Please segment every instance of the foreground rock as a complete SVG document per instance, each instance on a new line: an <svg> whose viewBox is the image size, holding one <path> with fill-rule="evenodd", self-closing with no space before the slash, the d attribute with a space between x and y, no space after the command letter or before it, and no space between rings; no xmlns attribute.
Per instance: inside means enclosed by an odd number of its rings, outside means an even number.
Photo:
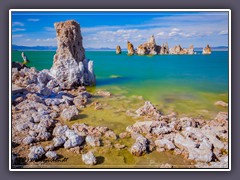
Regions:
<svg viewBox="0 0 240 180"><path fill-rule="evenodd" d="M217 106L228 107L228 103L222 101L218 101L213 104Z"/></svg>
<svg viewBox="0 0 240 180"><path fill-rule="evenodd" d="M136 142L132 145L131 150L130 150L133 155L137 156L141 156L147 153L148 140L142 136L140 136L136 138Z"/></svg>
<svg viewBox="0 0 240 180"><path fill-rule="evenodd" d="M164 148L164 150L174 150L175 148L175 146L173 142L172 141L172 140L164 138L165 139L159 139L154 142L157 147L160 148Z"/></svg>
<svg viewBox="0 0 240 180"><path fill-rule="evenodd" d="M154 120L156 121L139 121L132 125L133 126L128 126L126 129L126 131L132 134L134 133L143 134L147 134L151 133L153 135L157 136L165 134L167 134L174 131L174 128L169 125L164 121L160 121Z"/></svg>
<svg viewBox="0 0 240 180"><path fill-rule="evenodd" d="M57 153L53 151L49 151L44 155L48 158L54 160L56 160L58 157Z"/></svg>
<svg viewBox="0 0 240 180"><path fill-rule="evenodd" d="M150 101L146 101L143 107L140 108L136 110L137 115L140 116L145 116L151 118L155 118L153 119L157 120L161 118L161 115L159 111L154 106Z"/></svg>
<svg viewBox="0 0 240 180"><path fill-rule="evenodd" d="M42 146L34 146L30 148L30 153L28 155L29 160L31 161L35 161L41 158L45 153L44 148L43 150Z"/></svg>
<svg viewBox="0 0 240 180"><path fill-rule="evenodd" d="M96 137L89 135L85 138L86 143L90 145L91 146L95 147L96 146L100 146L101 145L100 138L98 137Z"/></svg>
<svg viewBox="0 0 240 180"><path fill-rule="evenodd" d="M61 114L61 118L65 121L70 121L76 119L79 113L78 108L77 110L76 106L71 106L63 110Z"/></svg>
<svg viewBox="0 0 240 180"><path fill-rule="evenodd" d="M20 67L19 67L15 69L12 73L12 83L13 83L21 87L26 87L31 84L37 84L38 71L34 68L28 68L24 66Z"/></svg>
<svg viewBox="0 0 240 180"><path fill-rule="evenodd" d="M177 118L175 113L159 116L160 113L156 109L150 102L145 102L145 105L137 110L136 112L139 116L148 117L145 121L138 121L134 124L126 128L127 131L135 141L130 150L133 155L138 156L144 155L144 154L155 150L159 152L172 151L176 154L181 155L190 160L197 162L196 167L203 167L216 168L220 166L225 167L228 156L228 112L219 112L217 116L212 120L205 120L186 117Z"/></svg>
<svg viewBox="0 0 240 180"><path fill-rule="evenodd" d="M116 54L121 54L121 47L118 45L116 48Z"/></svg>
<svg viewBox="0 0 240 180"><path fill-rule="evenodd" d="M209 45L207 44L208 45L204 48L203 49L202 54L211 54L211 49Z"/></svg>
<svg viewBox="0 0 240 180"><path fill-rule="evenodd" d="M209 162L211 161L213 157L212 146L213 146L211 142L209 142L208 138L202 133L193 128L189 127L184 131L181 133L184 135L178 134L175 135L174 141L175 145L180 149L184 151L188 154L187 157L188 159L193 160L204 162Z"/></svg>
<svg viewBox="0 0 240 180"><path fill-rule="evenodd" d="M128 41L127 40L127 45L128 55L134 55L135 53L134 47L133 44Z"/></svg>
<svg viewBox="0 0 240 180"><path fill-rule="evenodd" d="M223 156L225 157L220 157L219 160L220 161L207 163L197 162L195 166L197 168L228 168L228 161L229 163L228 158L228 156Z"/></svg>
<svg viewBox="0 0 240 180"><path fill-rule="evenodd" d="M81 85L89 85L87 86L95 85L96 80L95 79L95 75L93 69L93 61L90 61L85 58L85 51L82 45L82 38L81 34L80 25L76 21L70 20L69 21L56 23L54 24L57 34L58 48L56 53L54 56L54 62L52 67L50 71L53 77L57 79L61 83L63 87L69 89Z"/></svg>
<svg viewBox="0 0 240 180"><path fill-rule="evenodd" d="M215 118L215 120L222 121L227 121L228 119L228 113L226 112L219 112Z"/></svg>
<svg viewBox="0 0 240 180"><path fill-rule="evenodd" d="M111 130L106 127L100 126L94 127L83 123L81 124L75 123L77 124L73 124L71 128L65 125L57 125L53 130L53 136L55 136L52 141L53 141L53 146L56 147L63 147L67 149L78 148L76 147L82 146L80 147L90 146L94 147L103 145L102 144L102 140L103 138L107 139L111 142L114 142L117 138L116 134ZM83 142L85 141L86 143Z"/></svg>
<svg viewBox="0 0 240 180"><path fill-rule="evenodd" d="M85 164L89 165L93 165L97 164L97 162L96 158L92 152L91 151L87 153L82 155L82 160Z"/></svg>

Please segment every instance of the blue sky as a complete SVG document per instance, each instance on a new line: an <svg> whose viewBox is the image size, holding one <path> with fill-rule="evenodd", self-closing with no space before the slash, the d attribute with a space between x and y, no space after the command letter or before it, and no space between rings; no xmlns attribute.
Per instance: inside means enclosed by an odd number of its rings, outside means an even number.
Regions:
<svg viewBox="0 0 240 180"><path fill-rule="evenodd" d="M125 48L128 39L136 47L140 44L148 40L152 34L155 35L156 43L160 45L164 42L168 42L171 47L179 44L186 48L192 44L196 47L202 47L209 43L212 46L228 46L228 12L12 12L12 44L28 46L57 46L55 28L53 23L68 20L76 20L80 25L83 38L83 44L85 48L99 48L104 47L115 48L117 44Z"/></svg>

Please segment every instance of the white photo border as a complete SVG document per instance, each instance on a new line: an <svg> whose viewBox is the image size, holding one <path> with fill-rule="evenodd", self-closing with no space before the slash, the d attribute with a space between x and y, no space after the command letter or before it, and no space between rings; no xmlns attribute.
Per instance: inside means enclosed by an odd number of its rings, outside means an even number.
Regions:
<svg viewBox="0 0 240 180"><path fill-rule="evenodd" d="M9 171L231 171L231 9L10 9L9 12ZM11 67L12 57L11 53L12 49L12 12L23 12L28 12L227 12L228 14L228 55L229 61L228 68L228 78L229 76L228 83L228 98L229 96L228 103L228 112L229 126L228 124L229 132L228 130L229 135L228 146L229 150L228 155L228 168L198 168L188 169L186 168L182 169L172 168L167 169L163 168L154 169L150 168L101 168L97 169L93 168L89 169L85 168L78 168L74 169L70 168L48 168L50 169L44 168L34 168L18 169L12 168L12 159L11 161L12 153L11 144L12 136L12 132L11 125L12 121L11 100L12 87L11 78Z"/></svg>

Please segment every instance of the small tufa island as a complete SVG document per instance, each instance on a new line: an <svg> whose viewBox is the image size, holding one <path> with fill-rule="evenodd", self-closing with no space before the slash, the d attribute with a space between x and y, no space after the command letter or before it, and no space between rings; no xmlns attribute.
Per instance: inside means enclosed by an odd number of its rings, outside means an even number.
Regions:
<svg viewBox="0 0 240 180"><path fill-rule="evenodd" d="M26 53L22 52L21 55L23 59L23 64L27 64L29 61L29 60L25 54Z"/></svg>
<svg viewBox="0 0 240 180"><path fill-rule="evenodd" d="M132 43L128 41L127 40L127 45L128 55L135 55L133 54L140 55L163 55L165 54L180 55L186 54L191 55L196 54L196 52L194 50L194 46L192 45L191 44L189 48L182 48L181 45L174 46L173 48L169 48L168 44L167 42L162 44L162 46L156 44L155 40L154 35L152 35L149 40L149 41L139 45L135 51ZM211 49L208 44L207 47L203 49L202 55L203 54L211 54Z"/></svg>
<svg viewBox="0 0 240 180"><path fill-rule="evenodd" d="M116 48L116 54L121 54L121 47L118 45Z"/></svg>
<svg viewBox="0 0 240 180"><path fill-rule="evenodd" d="M211 54L211 49L209 45L208 45L204 48L203 49L202 54Z"/></svg>

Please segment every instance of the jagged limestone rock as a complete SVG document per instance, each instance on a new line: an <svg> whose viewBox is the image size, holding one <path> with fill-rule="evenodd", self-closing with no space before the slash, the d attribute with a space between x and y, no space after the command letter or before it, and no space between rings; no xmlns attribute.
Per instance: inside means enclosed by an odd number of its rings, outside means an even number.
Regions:
<svg viewBox="0 0 240 180"><path fill-rule="evenodd" d="M21 55L22 56L24 63L25 64L29 62L29 60L23 51Z"/></svg>
<svg viewBox="0 0 240 180"><path fill-rule="evenodd" d="M162 43L164 44L161 46L160 54L169 54L169 47L167 42L166 43Z"/></svg>
<svg viewBox="0 0 240 180"><path fill-rule="evenodd" d="M160 46L157 46L155 40L154 35L152 35L149 40L149 41L138 46L137 50L137 54L140 55L149 55L147 54L154 55L159 54L160 50Z"/></svg>
<svg viewBox="0 0 240 180"><path fill-rule="evenodd" d="M188 49L188 54L196 54L194 51L194 45L190 45L190 47Z"/></svg>
<svg viewBox="0 0 240 180"><path fill-rule="evenodd" d="M95 85L95 76L93 68L93 61L89 61L89 60L85 58L85 52L84 48L82 44L82 38L81 34L80 25L76 21L72 20L68 20L68 21L56 23L54 24L57 34L58 48L54 56L54 60L53 65L50 71L52 76L58 80L62 88L69 89L76 86L84 85L88 85L90 86Z"/></svg>
<svg viewBox="0 0 240 180"><path fill-rule="evenodd" d="M93 165L97 164L97 160L93 153L90 151L88 153L84 154L82 154L82 160L85 164L89 165Z"/></svg>
<svg viewBox="0 0 240 180"><path fill-rule="evenodd" d="M133 44L128 41L127 44L128 55L133 55L135 52Z"/></svg>
<svg viewBox="0 0 240 180"><path fill-rule="evenodd" d="M174 48L170 48L169 53L170 54L194 54L195 53L194 50L194 46L192 45L188 48L183 48L179 45L176 46L172 47Z"/></svg>
<svg viewBox="0 0 240 180"><path fill-rule="evenodd" d="M207 44L208 45L204 48L203 49L202 54L211 54L211 49L209 45Z"/></svg>
<svg viewBox="0 0 240 180"><path fill-rule="evenodd" d="M116 48L116 54L121 54L121 47L118 45Z"/></svg>

